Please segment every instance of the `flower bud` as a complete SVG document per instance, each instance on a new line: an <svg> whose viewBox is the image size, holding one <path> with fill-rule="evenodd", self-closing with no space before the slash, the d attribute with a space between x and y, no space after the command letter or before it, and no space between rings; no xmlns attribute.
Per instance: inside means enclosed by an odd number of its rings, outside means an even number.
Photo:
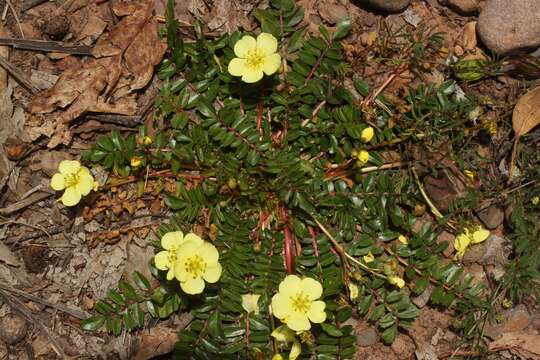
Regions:
<svg viewBox="0 0 540 360"><path fill-rule="evenodd" d="M365 165L369 160L369 152L365 150L361 150L358 152L357 159L357 166L361 167Z"/></svg>
<svg viewBox="0 0 540 360"><path fill-rule="evenodd" d="M374 131L373 127L370 126L362 130L361 134L361 138L362 142L366 143L370 142L374 135Z"/></svg>
<svg viewBox="0 0 540 360"><path fill-rule="evenodd" d="M131 158L130 163L131 167L136 168L140 166L142 162L141 158L139 156L135 156Z"/></svg>

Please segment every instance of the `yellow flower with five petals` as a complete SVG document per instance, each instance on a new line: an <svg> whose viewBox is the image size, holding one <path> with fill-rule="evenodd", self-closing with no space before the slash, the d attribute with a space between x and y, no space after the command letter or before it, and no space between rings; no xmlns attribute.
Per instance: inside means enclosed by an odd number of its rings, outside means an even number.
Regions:
<svg viewBox="0 0 540 360"><path fill-rule="evenodd" d="M94 187L94 179L88 168L81 166L80 162L75 160L64 160L60 162L58 169L59 173L54 174L50 181L51 188L57 191L65 190L61 198L61 202L66 206L74 206L81 200L82 196L87 196Z"/></svg>
<svg viewBox="0 0 540 360"><path fill-rule="evenodd" d="M186 293L191 295L202 293L205 286L205 281L209 283L216 283L219 279L222 272L222 268L219 262L219 254L215 246L208 242L203 240L195 234L191 233L184 237L184 241L180 245L177 251L177 259L174 266L175 277L179 280L182 290Z"/></svg>
<svg viewBox="0 0 540 360"><path fill-rule="evenodd" d="M326 314L324 310L326 305L323 301L317 299L321 297L323 290L322 285L317 281L308 277L302 279L295 275L289 275L280 283L278 293L273 296L271 304L274 315L278 318L293 331L305 331L311 328L311 322L316 323L323 323L326 319Z"/></svg>
<svg viewBox="0 0 540 360"><path fill-rule="evenodd" d="M277 40L273 35L263 32L257 36L257 39L248 35L243 36L234 46L234 52L237 57L232 59L228 66L229 73L234 76L240 76L245 83L254 83L262 79L264 74L271 75L277 71L281 64L281 56L277 52L278 44Z"/></svg>

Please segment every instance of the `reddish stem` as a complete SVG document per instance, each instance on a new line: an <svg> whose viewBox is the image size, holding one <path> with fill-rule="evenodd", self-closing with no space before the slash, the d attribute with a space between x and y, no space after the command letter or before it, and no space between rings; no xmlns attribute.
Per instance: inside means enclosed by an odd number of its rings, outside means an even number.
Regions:
<svg viewBox="0 0 540 360"><path fill-rule="evenodd" d="M259 132L262 132L262 127L263 111L264 109L263 104L263 100L261 100L257 105L257 110L256 127Z"/></svg>
<svg viewBox="0 0 540 360"><path fill-rule="evenodd" d="M292 231L291 231L289 218L287 206L283 205L281 210L282 212L282 216L284 224L284 246L285 266L288 274L294 274L295 270L294 261L294 254L293 249L294 239Z"/></svg>

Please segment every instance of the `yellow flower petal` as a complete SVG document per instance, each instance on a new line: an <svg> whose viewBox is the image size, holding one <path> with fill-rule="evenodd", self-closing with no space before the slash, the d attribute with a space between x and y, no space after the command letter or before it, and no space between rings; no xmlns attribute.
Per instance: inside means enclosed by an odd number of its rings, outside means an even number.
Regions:
<svg viewBox="0 0 540 360"><path fill-rule="evenodd" d="M296 290L300 290L306 295L307 295L310 300L315 300L321 297L323 290L322 285L317 281L311 278L307 277L301 280L300 289Z"/></svg>
<svg viewBox="0 0 540 360"><path fill-rule="evenodd" d="M280 326L273 330L271 334L271 336L275 338L278 342L288 343L294 341L295 337L295 332L290 329L287 325L280 325Z"/></svg>
<svg viewBox="0 0 540 360"><path fill-rule="evenodd" d="M216 264L219 258L219 254L215 246L208 242L204 242L201 246L198 253L203 258L204 258L207 264Z"/></svg>
<svg viewBox="0 0 540 360"><path fill-rule="evenodd" d="M279 288L279 293L280 293L286 296L287 295L295 294L300 288L301 284L301 280L298 276L294 275L287 275L284 280L280 283Z"/></svg>
<svg viewBox="0 0 540 360"><path fill-rule="evenodd" d="M182 242L183 242L184 238L183 233L180 231L176 231L172 232L169 232L164 235L161 240L161 245L163 249L168 250L170 249L179 247Z"/></svg>
<svg viewBox="0 0 540 360"><path fill-rule="evenodd" d="M74 188L76 187L70 187L65 189L65 191L61 198L62 203L66 206L73 206L77 204L78 204L81 199L81 194Z"/></svg>
<svg viewBox="0 0 540 360"><path fill-rule="evenodd" d="M324 310L325 308L325 303L322 301L314 301L311 305L311 306L308 312L308 317L311 322L316 323L321 323L325 321L326 319L326 314Z"/></svg>
<svg viewBox="0 0 540 360"><path fill-rule="evenodd" d="M272 298L271 304L273 313L276 318L282 319L286 318L290 314L292 307L292 303L289 297L284 295L280 293L276 293Z"/></svg>
<svg viewBox="0 0 540 360"><path fill-rule="evenodd" d="M311 324L307 316L300 314L294 313L287 317L286 322L287 325L291 330L296 331L306 331L310 329L311 328Z"/></svg>
<svg viewBox="0 0 540 360"><path fill-rule="evenodd" d="M181 261L176 261L176 262L174 266L175 272L175 276L178 281L183 282L187 281L190 275L186 270L185 266L184 265Z"/></svg>
<svg viewBox="0 0 540 360"><path fill-rule="evenodd" d="M51 179L50 185L52 189L57 191L62 190L65 188L65 180L64 176L60 173L55 173Z"/></svg>
<svg viewBox="0 0 540 360"><path fill-rule="evenodd" d="M266 33L262 32L264 33L259 34L256 40L256 45L258 50L262 51L264 55L268 55L276 52L277 50L278 44L277 40L272 34Z"/></svg>
<svg viewBox="0 0 540 360"><path fill-rule="evenodd" d="M221 263L217 262L212 266L208 266L204 274L203 275L204 280L208 282L209 283L214 283L218 281L222 273L222 268Z"/></svg>
<svg viewBox="0 0 540 360"><path fill-rule="evenodd" d="M360 150L358 153L357 160L357 164L360 165L365 165L369 160L369 152L365 150Z"/></svg>
<svg viewBox="0 0 540 360"><path fill-rule="evenodd" d="M279 54L275 53L269 55L265 57L264 61L263 70L266 75L271 75L275 73L279 68L281 64L281 57Z"/></svg>
<svg viewBox="0 0 540 360"><path fill-rule="evenodd" d="M161 251L156 254L154 258L154 262L157 269L162 270L166 270L169 268L170 264L169 262L168 251Z"/></svg>
<svg viewBox="0 0 540 360"><path fill-rule="evenodd" d="M484 241L490 236L490 232L488 230L481 228L473 232L471 244L475 244L480 243Z"/></svg>
<svg viewBox="0 0 540 360"><path fill-rule="evenodd" d="M397 276L389 276L388 279L391 284L395 285L400 288L403 288L405 284L405 283L403 279Z"/></svg>
<svg viewBox="0 0 540 360"><path fill-rule="evenodd" d="M197 235L193 233L188 233L188 234L184 236L183 240L184 242L188 242L188 241L192 242L198 246L200 246L202 245L204 241Z"/></svg>
<svg viewBox="0 0 540 360"><path fill-rule="evenodd" d="M64 175L72 174L76 174L79 170L80 166L81 166L79 161L73 160L65 160L61 161L58 168L60 173Z"/></svg>
<svg viewBox="0 0 540 360"><path fill-rule="evenodd" d="M78 173L78 181L76 185L75 186L78 192L83 196L88 195L92 190L94 186L94 179L87 168L83 167L81 167Z"/></svg>
<svg viewBox="0 0 540 360"><path fill-rule="evenodd" d="M256 50L257 45L257 41L251 36L246 35L241 38L234 46L234 52L236 56L240 58L244 58L247 56L248 52Z"/></svg>
<svg viewBox="0 0 540 360"><path fill-rule="evenodd" d="M362 142L366 143L370 142L374 135L374 131L373 127L370 126L362 130L361 134L361 138Z"/></svg>
<svg viewBox="0 0 540 360"><path fill-rule="evenodd" d="M174 264L171 264L171 268L169 269L167 273L166 278L168 281L173 280L171 279L175 278L175 268Z"/></svg>
<svg viewBox="0 0 540 360"><path fill-rule="evenodd" d="M373 262L375 258L374 257L372 253L370 252L368 252L368 254L363 256L363 259L365 263L369 263Z"/></svg>
<svg viewBox="0 0 540 360"><path fill-rule="evenodd" d="M264 74L262 69L255 69L250 67L246 67L243 72L242 77L242 81L246 82L247 83L253 83L257 82L262 78Z"/></svg>
<svg viewBox="0 0 540 360"><path fill-rule="evenodd" d="M283 356L281 354L277 353L276 355L275 353L271 359L272 360L284 360Z"/></svg>
<svg viewBox="0 0 540 360"><path fill-rule="evenodd" d="M242 300L242 306L246 312L250 313L252 312L255 314L259 314L259 310L258 301L261 295L257 294L245 294L241 296Z"/></svg>
<svg viewBox="0 0 540 360"><path fill-rule="evenodd" d="M230 62L228 66L228 71L231 75L236 76L242 76L243 72L247 65L245 59L237 58L233 58Z"/></svg>
<svg viewBox="0 0 540 360"><path fill-rule="evenodd" d="M301 353L301 345L299 341L297 340L295 340L291 348L291 350L289 354L289 360L295 360Z"/></svg>
<svg viewBox="0 0 540 360"><path fill-rule="evenodd" d="M185 293L193 295L202 293L204 289L205 285L204 280L200 278L192 279L192 278L180 283L182 289Z"/></svg>
<svg viewBox="0 0 540 360"><path fill-rule="evenodd" d="M460 253L458 252L464 253L467 248L470 244L471 242L471 238L465 234L459 234L455 239L454 243L454 247L458 253Z"/></svg>

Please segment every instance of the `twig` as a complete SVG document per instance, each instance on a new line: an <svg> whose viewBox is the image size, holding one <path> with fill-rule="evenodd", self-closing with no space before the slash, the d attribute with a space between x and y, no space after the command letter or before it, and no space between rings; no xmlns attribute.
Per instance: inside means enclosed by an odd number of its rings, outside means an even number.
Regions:
<svg viewBox="0 0 540 360"><path fill-rule="evenodd" d="M28 10L36 6L46 2L47 0L24 0L22 3L21 9L23 12Z"/></svg>
<svg viewBox="0 0 540 360"><path fill-rule="evenodd" d="M40 297L33 295L21 290L13 288L0 284L0 288L4 290L21 296L29 300L43 305L49 307L56 309L72 316L79 319L86 319L89 315L88 313L59 304L52 303Z"/></svg>
<svg viewBox="0 0 540 360"><path fill-rule="evenodd" d="M396 163L392 163L384 164L380 166L375 166L365 167L360 169L360 173L364 174L365 173L373 172L375 171L402 167L410 165L410 163L408 162L394 162Z"/></svg>
<svg viewBox="0 0 540 360"><path fill-rule="evenodd" d="M0 45L5 46L11 46L17 49L32 50L37 51L52 52L56 52L72 54L92 56L90 46L70 45L65 45L61 42L53 41L49 41L29 39L0 38Z"/></svg>
<svg viewBox="0 0 540 360"><path fill-rule="evenodd" d="M16 10L10 0L5 0L7 5L9 6L13 14L19 29L21 34L21 36L24 40L25 37L21 24L20 20L17 14Z"/></svg>
<svg viewBox="0 0 540 360"><path fill-rule="evenodd" d="M426 202L430 208L432 213L439 219L444 218L444 217L437 208L432 202L425 191L425 190L414 167L411 168L417 184L421 194ZM455 226L449 222L447 222L447 225L454 230L456 230Z"/></svg>
<svg viewBox="0 0 540 360"><path fill-rule="evenodd" d="M128 116L109 114L87 114L87 118L91 119L95 119L101 122L115 124L124 126L129 127L135 127L139 125L142 119L142 116Z"/></svg>
<svg viewBox="0 0 540 360"><path fill-rule="evenodd" d="M1 223L0 224L1 225L11 224L15 224L29 227L36 230L39 230L44 233L50 238L51 238L51 236L46 230L41 227L34 225L29 224L22 221L10 220L8 220Z"/></svg>
<svg viewBox="0 0 540 360"><path fill-rule="evenodd" d="M9 306L15 311L38 327L43 334L48 338L53 349L62 359L66 358L65 353L57 340L49 331L26 307L18 298L7 293L3 290L0 290L0 295Z"/></svg>
<svg viewBox="0 0 540 360"><path fill-rule="evenodd" d="M40 91L21 71L2 56L0 56L0 65L18 82L22 85L34 95Z"/></svg>
<svg viewBox="0 0 540 360"><path fill-rule="evenodd" d="M43 200L53 195L54 194L45 192L41 193L36 193L29 197L25 199L15 203L3 208L0 208L0 215L8 215L23 209L35 203Z"/></svg>
<svg viewBox="0 0 540 360"><path fill-rule="evenodd" d="M6 239L6 244L11 244L25 241L34 239L42 236L45 231L45 230L39 230L41 231L31 232L25 233L17 237L11 237ZM46 230L46 234L50 236L57 234L63 231L67 227L64 225L57 225L52 227L51 227Z"/></svg>

